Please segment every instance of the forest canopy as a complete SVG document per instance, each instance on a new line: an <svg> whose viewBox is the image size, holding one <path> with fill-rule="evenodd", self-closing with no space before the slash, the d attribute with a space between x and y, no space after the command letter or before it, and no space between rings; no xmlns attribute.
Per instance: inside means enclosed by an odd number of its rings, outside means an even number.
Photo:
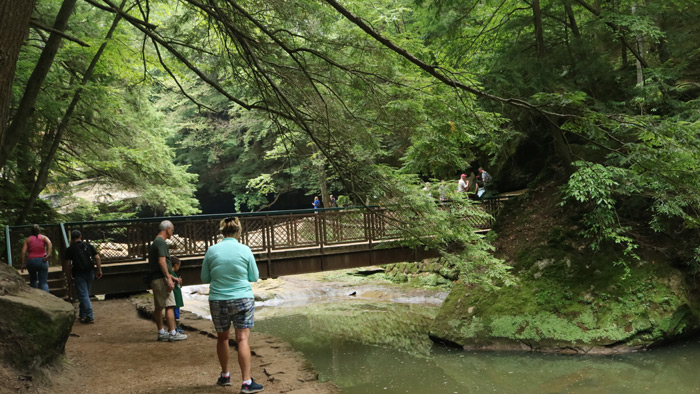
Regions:
<svg viewBox="0 0 700 394"><path fill-rule="evenodd" d="M327 205L331 193L342 194L355 204L380 203L396 206L416 242L471 245L455 262L479 261L497 277L506 271L458 214L475 211L472 204L455 196L455 212L441 210L418 192L425 180L446 180L452 190L460 173L487 167L501 192L552 181L566 203L581 211L585 235L594 249L604 242L620 245L621 259L633 259L641 235L652 232L695 240L685 259L700 261L696 251L700 201L699 155L700 37L700 3L690 0L656 2L580 0L381 0L376 2L323 0L265 1L207 0L158 1L132 0L37 0L30 11L13 7L15 28L24 31L14 67L4 67L0 82L10 73L7 94L0 90L0 116L5 116L0 133L1 207L5 224L25 223L53 213L41 197L50 194L73 195L75 186L86 182L136 192L135 200L81 210L82 218L158 214L192 214L201 210L197 195L232 196L231 207L237 210L267 209L289 194L320 195ZM12 49L17 37L0 35L3 46ZM0 11L12 7L9 0L0 0ZM428 242L418 234L440 234Z"/></svg>

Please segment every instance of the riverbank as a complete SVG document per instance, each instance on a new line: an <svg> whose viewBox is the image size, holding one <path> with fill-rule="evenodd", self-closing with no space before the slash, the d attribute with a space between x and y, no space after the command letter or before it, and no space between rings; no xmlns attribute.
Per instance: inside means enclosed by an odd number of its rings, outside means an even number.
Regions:
<svg viewBox="0 0 700 394"><path fill-rule="evenodd" d="M152 321L139 317L148 315L148 300L144 298L133 302L127 299L117 299L93 302L97 323L86 325L76 322L66 345L66 354L63 365L51 367L45 378L35 379L28 373L19 374L2 386L2 392L24 393L29 392L65 394L82 393L193 393L238 392L235 388L218 387L215 383L220 369L215 350L215 334L210 321L202 319L193 314L184 312L181 321L189 336L187 340L173 343L157 342L155 327ZM252 376L264 386L267 393L291 393L332 394L340 392L332 383L320 383L307 361L285 343L273 336L252 332L250 341L252 353ZM231 361L232 382L240 379L233 347Z"/></svg>

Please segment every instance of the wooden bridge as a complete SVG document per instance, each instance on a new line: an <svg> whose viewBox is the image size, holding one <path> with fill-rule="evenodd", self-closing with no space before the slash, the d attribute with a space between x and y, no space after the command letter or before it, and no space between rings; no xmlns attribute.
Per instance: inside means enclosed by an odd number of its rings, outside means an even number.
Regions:
<svg viewBox="0 0 700 394"><path fill-rule="evenodd" d="M102 260L103 278L93 282L92 294L114 294L140 292L148 289L149 285L143 280L148 271L147 259L148 249L158 232L158 225L163 220L170 220L175 226L174 236L168 241L171 256L178 256L182 261L180 273L186 285L199 284L201 265L206 249L219 241L218 224L223 217L238 216L243 228L241 242L249 246L253 252L262 278L272 278L280 276L410 261L419 261L425 258L438 256L436 252L408 248L400 245L401 226L394 212L380 207L330 209L206 215L51 224L42 224L43 233L51 239L55 250L51 259L49 285L52 293L58 296L71 296L75 290L68 287L59 259L69 244L68 234L76 228L99 252ZM7 226L5 230L7 243L7 259L9 264L19 265L22 243L29 234L31 226ZM489 218L468 218L477 229L487 232L507 196L481 201L478 206L489 214Z"/></svg>

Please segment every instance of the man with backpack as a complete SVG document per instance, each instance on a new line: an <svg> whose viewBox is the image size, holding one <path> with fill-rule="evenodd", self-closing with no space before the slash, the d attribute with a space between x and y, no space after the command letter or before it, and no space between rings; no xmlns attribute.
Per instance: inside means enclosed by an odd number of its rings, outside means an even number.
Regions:
<svg viewBox="0 0 700 394"><path fill-rule="evenodd" d="M98 279L102 278L101 262L99 254L93 246L87 242L82 240L82 233L78 230L71 231L71 245L66 249L65 256L65 265L66 269L70 264L74 284L78 295L79 303L79 319L81 323L89 324L94 323L94 316L92 306L90 299L90 292L93 279Z"/></svg>

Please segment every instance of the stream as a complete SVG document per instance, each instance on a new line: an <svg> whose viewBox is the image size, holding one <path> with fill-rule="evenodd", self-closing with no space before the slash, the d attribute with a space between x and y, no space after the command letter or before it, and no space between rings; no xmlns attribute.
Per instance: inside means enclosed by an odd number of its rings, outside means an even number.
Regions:
<svg viewBox="0 0 700 394"><path fill-rule="evenodd" d="M356 277L340 271L332 276L315 274L281 278L254 286L255 295L261 294L264 300L256 302L255 330L276 336L287 342L313 364L322 381L331 380L345 393L369 394L380 393L515 393L521 394L570 393L659 393L700 393L700 338L649 351L611 356L580 356L543 354L523 352L470 352L433 344L428 337L429 327L447 293L398 286L387 282ZM185 287L185 309L208 317L207 295L188 294ZM190 291L201 290L196 285Z"/></svg>

